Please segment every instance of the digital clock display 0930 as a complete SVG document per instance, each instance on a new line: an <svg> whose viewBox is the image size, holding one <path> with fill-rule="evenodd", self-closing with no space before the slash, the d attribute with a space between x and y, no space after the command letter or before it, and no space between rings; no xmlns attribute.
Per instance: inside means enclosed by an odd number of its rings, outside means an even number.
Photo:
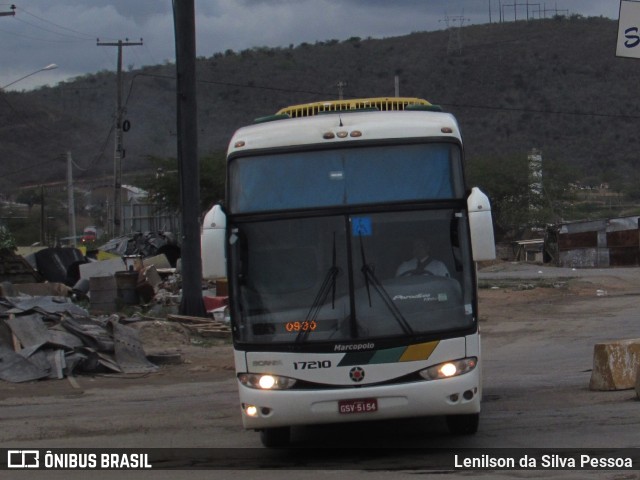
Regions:
<svg viewBox="0 0 640 480"><path fill-rule="evenodd" d="M318 326L317 322L314 320L306 320L302 321L291 321L284 324L286 332L312 332L317 330Z"/></svg>
<svg viewBox="0 0 640 480"><path fill-rule="evenodd" d="M252 331L254 335L267 335L290 334L307 333L336 330L338 323L338 319L332 319L308 320L305 319L301 320L295 320L283 322L271 323L257 323L252 325Z"/></svg>

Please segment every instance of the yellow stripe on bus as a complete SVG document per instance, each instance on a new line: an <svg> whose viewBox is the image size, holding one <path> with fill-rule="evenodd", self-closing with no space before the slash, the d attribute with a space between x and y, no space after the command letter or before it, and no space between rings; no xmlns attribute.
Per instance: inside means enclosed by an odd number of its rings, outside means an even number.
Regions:
<svg viewBox="0 0 640 480"><path fill-rule="evenodd" d="M412 345L407 348L399 360L401 362L424 360L428 359L435 349L439 343L439 341L433 341L420 344Z"/></svg>

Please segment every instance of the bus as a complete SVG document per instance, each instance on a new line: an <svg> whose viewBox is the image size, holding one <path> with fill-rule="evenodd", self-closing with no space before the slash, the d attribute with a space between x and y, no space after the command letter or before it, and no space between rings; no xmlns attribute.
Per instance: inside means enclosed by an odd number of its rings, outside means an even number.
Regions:
<svg viewBox="0 0 640 480"><path fill-rule="evenodd" d="M482 391L476 272L476 262L496 258L489 199L478 188L468 189L465 183L461 134L454 116L419 98L373 98L319 102L289 107L236 131L228 147L226 210L227 273L229 280L229 304L240 407L244 428L259 431L264 447L280 447L290 443L292 426L445 415L449 430L456 434L473 434L478 428ZM410 267L416 249L427 249L430 265Z"/></svg>

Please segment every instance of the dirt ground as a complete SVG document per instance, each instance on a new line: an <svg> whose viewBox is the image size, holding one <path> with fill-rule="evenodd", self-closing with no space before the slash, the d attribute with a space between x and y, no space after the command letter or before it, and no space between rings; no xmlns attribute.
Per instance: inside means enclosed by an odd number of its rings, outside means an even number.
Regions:
<svg viewBox="0 0 640 480"><path fill-rule="evenodd" d="M17 396L77 395L90 388L125 388L129 386L162 385L193 382L212 381L232 377L234 373L233 354L230 338L201 337L191 333L183 326L175 322L154 320L137 322L131 325L138 329L146 354L160 358L158 372L146 374L116 374L80 375L60 380L44 380L19 384L0 382L0 400ZM481 328L506 322L513 318L534 321L545 314L585 300L606 296L638 295L640 291L640 276L637 269L605 269L595 272L575 271L575 277L571 273L558 276L553 268L530 266L522 276L518 275L519 264L494 264L480 270L494 276L489 279L480 275L479 303ZM531 278L532 269L541 276ZM511 274L500 276L501 271Z"/></svg>
<svg viewBox="0 0 640 480"><path fill-rule="evenodd" d="M565 269L543 266L516 264L503 263L482 269L479 278L479 312L481 328L516 320L520 322L527 322L549 317L582 315L586 312L610 316L617 309L623 308L626 302L616 301L622 297L627 297L631 301L640 294L640 270L634 267L628 268L588 269ZM492 271L503 272L503 275L491 275Z"/></svg>

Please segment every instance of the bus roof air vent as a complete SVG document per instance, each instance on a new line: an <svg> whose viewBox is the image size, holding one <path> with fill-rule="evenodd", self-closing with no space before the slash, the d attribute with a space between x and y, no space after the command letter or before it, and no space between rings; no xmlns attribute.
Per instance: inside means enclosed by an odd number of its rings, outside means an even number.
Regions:
<svg viewBox="0 0 640 480"><path fill-rule="evenodd" d="M425 100L417 98L399 97L381 97L377 98L370 98L343 100L325 101L289 106L278 111L276 115L287 115L291 118L306 117L326 113L372 110L383 111L399 111L413 109L426 109L434 106Z"/></svg>

